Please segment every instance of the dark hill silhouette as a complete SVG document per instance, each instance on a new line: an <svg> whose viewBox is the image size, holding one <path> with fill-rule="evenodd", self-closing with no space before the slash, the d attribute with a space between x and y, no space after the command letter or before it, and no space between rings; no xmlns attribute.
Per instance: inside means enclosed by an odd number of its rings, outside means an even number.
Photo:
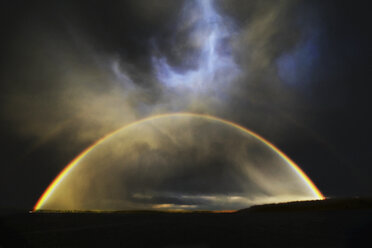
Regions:
<svg viewBox="0 0 372 248"><path fill-rule="evenodd" d="M256 205L246 209L239 210L240 213L249 212L284 211L330 211L345 210L372 209L372 198L362 198L357 197L353 198L331 198L323 200L302 201L298 201L282 203L270 204Z"/></svg>
<svg viewBox="0 0 372 248"><path fill-rule="evenodd" d="M80 211L61 212L43 211L32 213L25 212L0 215L0 247L369 247L369 243L372 223L372 214L371 199L361 198L329 199L322 201L311 201L261 205L231 213L221 213L200 211L196 212L185 211L181 212L151 211L118 211L114 212Z"/></svg>

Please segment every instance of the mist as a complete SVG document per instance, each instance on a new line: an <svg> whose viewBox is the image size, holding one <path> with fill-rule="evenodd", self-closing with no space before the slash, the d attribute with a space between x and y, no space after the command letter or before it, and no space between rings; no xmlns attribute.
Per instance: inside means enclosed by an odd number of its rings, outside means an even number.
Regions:
<svg viewBox="0 0 372 248"><path fill-rule="evenodd" d="M145 209L210 210L235 210L258 204L299 200L322 199L312 188L293 168L287 160L257 137L225 122L198 115L186 114L179 115L175 114L146 120L124 128L98 143L79 159L73 163L67 173L57 181L51 190L40 203L35 210L141 210Z"/></svg>

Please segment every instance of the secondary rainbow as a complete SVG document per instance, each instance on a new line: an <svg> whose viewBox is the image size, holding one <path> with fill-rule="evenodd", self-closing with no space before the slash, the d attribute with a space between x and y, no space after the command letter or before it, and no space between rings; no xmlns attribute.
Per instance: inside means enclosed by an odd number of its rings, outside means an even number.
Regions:
<svg viewBox="0 0 372 248"><path fill-rule="evenodd" d="M183 113L158 114L160 115L151 116L134 122L126 125L106 135L92 144L82 152L74 159L61 171L44 192L38 200L34 207L33 211L36 211L40 209L44 203L57 187L62 180L69 174L74 167L78 165L80 160L86 156L89 153L96 147L107 139L115 135L125 129L147 121L149 121L165 117L193 117L204 118L209 120L221 122L225 124L230 125L240 130L253 136L265 144L270 148L279 154L291 167L306 183L306 184L312 191L315 196L319 199L325 199L324 195L320 191L307 175L305 174L303 170L286 155L280 150L267 140L259 135L250 130L249 130L242 126L233 122L217 117L205 114L201 114L193 113L181 112Z"/></svg>

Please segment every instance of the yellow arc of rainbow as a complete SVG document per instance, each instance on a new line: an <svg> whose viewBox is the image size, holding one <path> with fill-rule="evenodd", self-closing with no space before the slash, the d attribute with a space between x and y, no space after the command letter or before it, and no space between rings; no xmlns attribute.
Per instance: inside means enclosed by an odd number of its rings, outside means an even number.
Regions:
<svg viewBox="0 0 372 248"><path fill-rule="evenodd" d="M44 203L49 197L57 187L59 184L80 161L83 158L89 153L96 147L107 139L115 135L124 129L128 128L147 121L154 120L165 117L172 117L183 116L204 118L209 120L221 122L232 126L242 131L251 135L259 140L265 144L274 151L282 157L301 178L305 181L307 186L311 189L314 195L319 199L325 199L324 195L321 192L311 180L299 166L280 150L276 147L270 142L261 136L246 128L236 123L217 117L205 114L192 113L184 112L179 113L173 113L161 114L152 116L133 122L122 127L104 136L95 142L84 150L65 167L57 176L47 188L38 200L34 207L33 211L39 210Z"/></svg>

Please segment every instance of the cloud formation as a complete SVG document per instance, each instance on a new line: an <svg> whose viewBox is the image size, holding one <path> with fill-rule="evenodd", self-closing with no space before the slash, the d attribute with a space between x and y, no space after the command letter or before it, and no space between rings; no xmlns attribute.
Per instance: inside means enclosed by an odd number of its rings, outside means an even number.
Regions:
<svg viewBox="0 0 372 248"><path fill-rule="evenodd" d="M275 106L287 109L290 115L297 114L293 108L296 96L288 89L288 85L301 84L300 80L307 76L316 57L309 58L299 70L291 70L310 53L314 55L314 37L310 34L302 34L302 24L292 25L297 16L292 13L298 4L291 1L250 2L242 5L229 1L193 1L185 3L161 3L140 1L125 3L114 2L104 7L112 11L112 18L102 19L108 25L113 25L106 36L102 35L102 27L89 19L92 14L89 7L79 16L74 15L79 6L74 4L60 6L65 11L70 11L74 18L61 22L58 15L56 21L61 26L61 30L49 30L48 25L32 21L20 34L13 46L27 57L18 57L22 66L16 68L20 75L8 75L7 81L17 81L12 90L17 93L5 95L8 108L3 113L23 135L29 135L34 138L36 143L57 137L64 130L83 142L90 142L121 125L145 116L160 112L189 111L209 113L250 124L252 128L257 129L266 123L267 113ZM136 31L130 29L125 18L120 22L118 18L120 11L130 13L130 18L140 25ZM283 136L282 126L273 126L272 131ZM23 37L28 37L29 43L23 43ZM243 112L250 114L243 118ZM184 86L175 90L180 84Z"/></svg>

